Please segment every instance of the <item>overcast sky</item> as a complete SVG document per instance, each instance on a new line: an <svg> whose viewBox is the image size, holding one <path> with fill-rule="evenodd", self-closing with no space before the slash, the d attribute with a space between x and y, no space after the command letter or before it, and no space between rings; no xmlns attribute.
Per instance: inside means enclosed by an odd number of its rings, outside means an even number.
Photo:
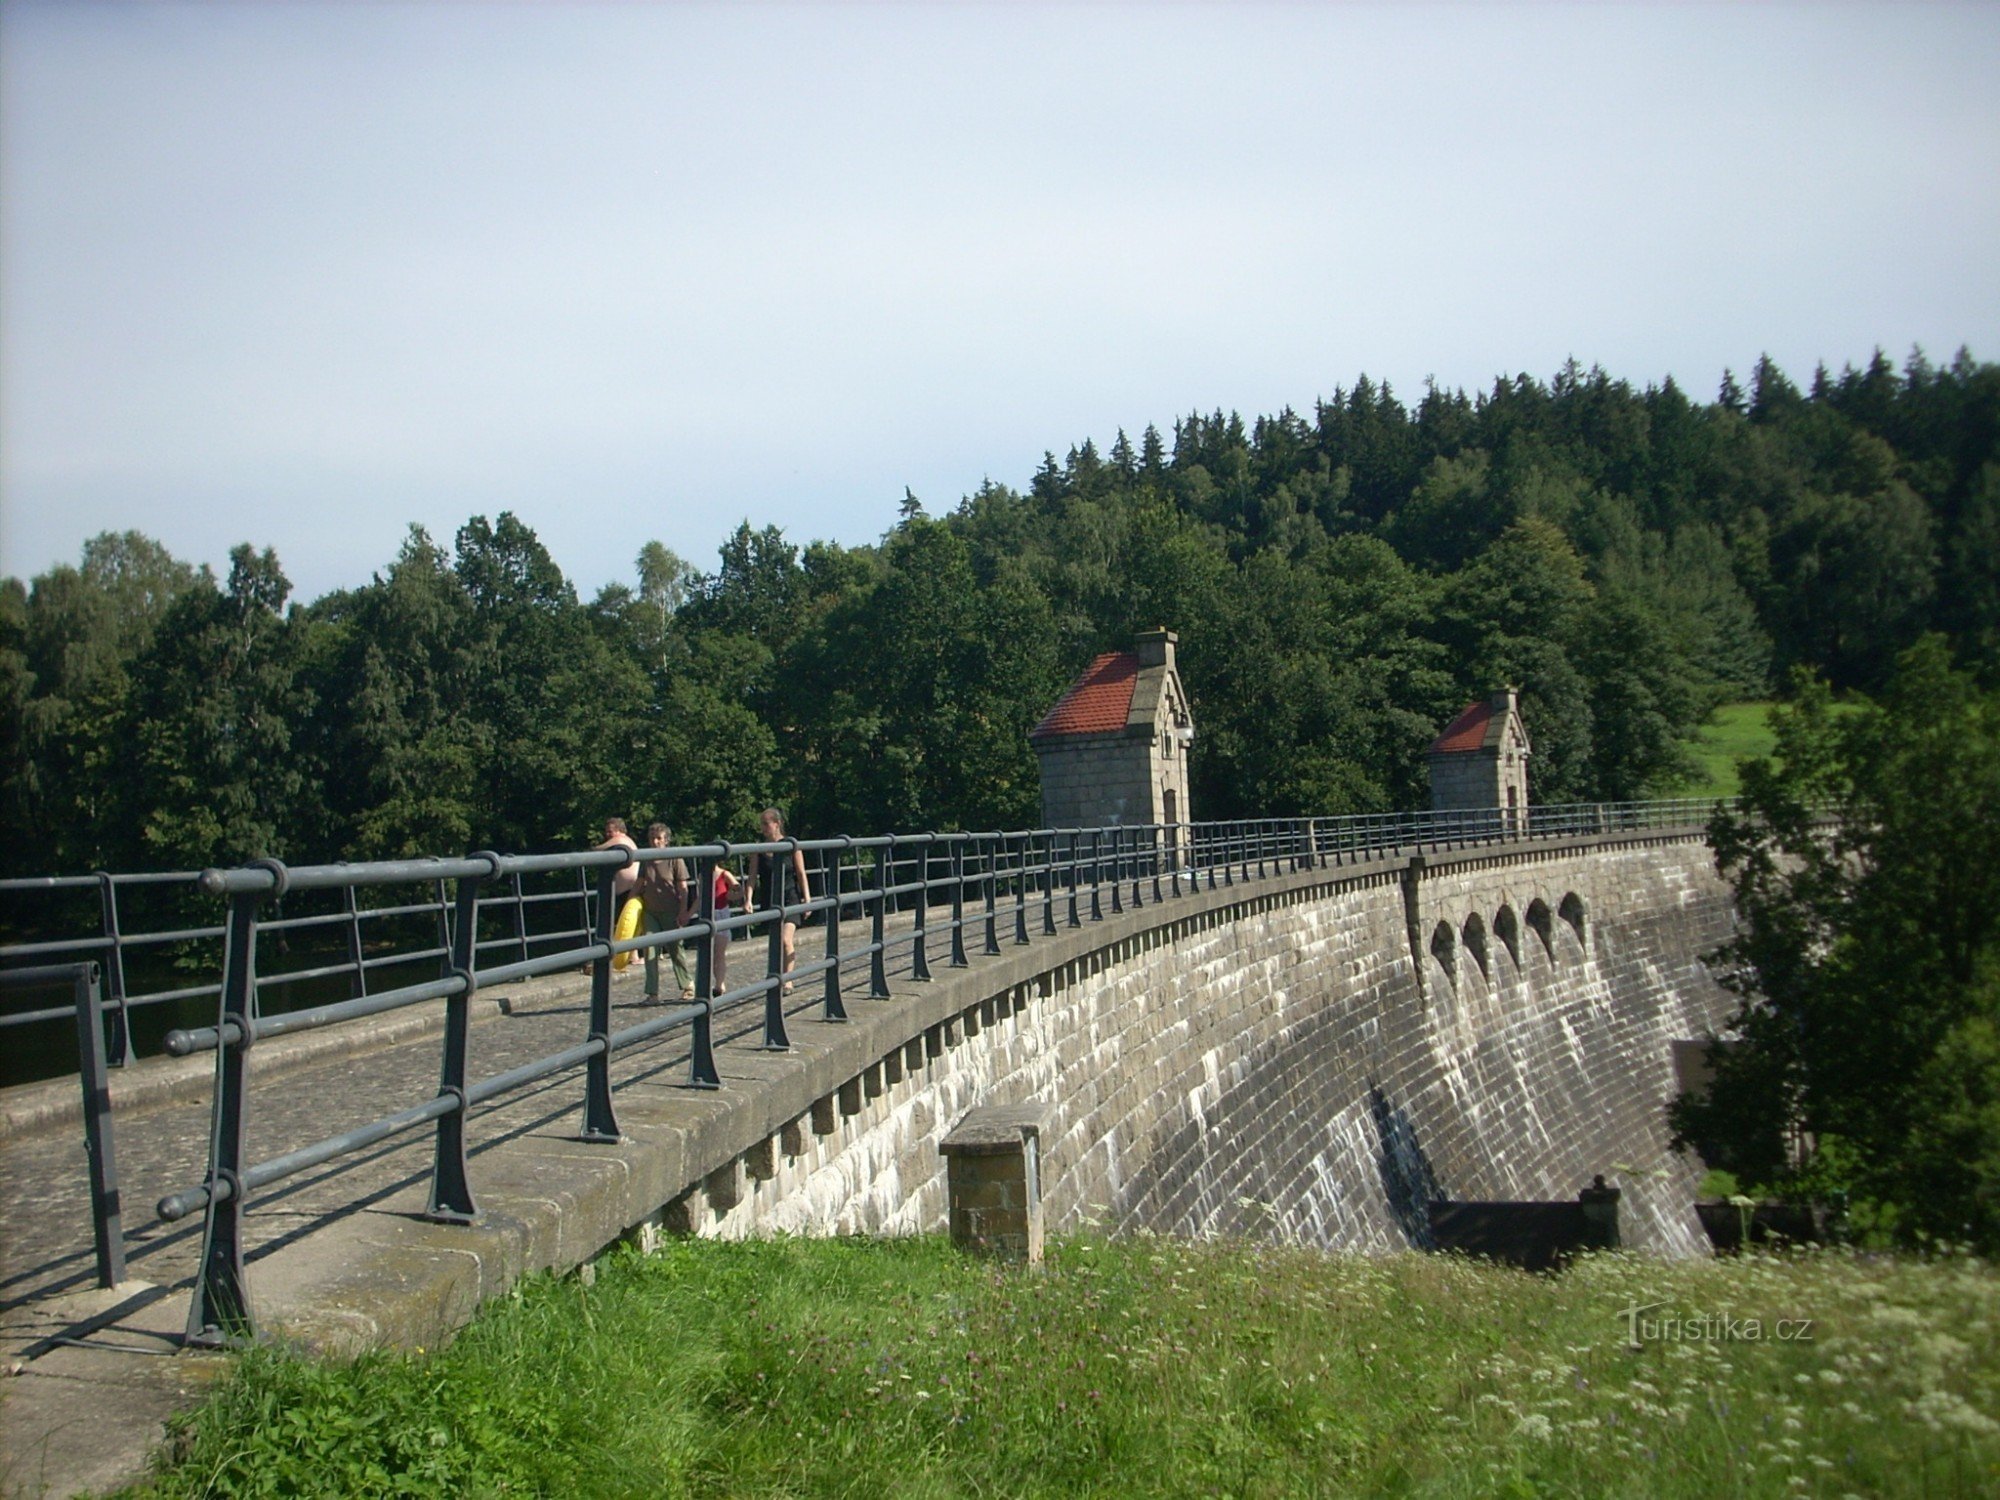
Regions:
<svg viewBox="0 0 2000 1500"><path fill-rule="evenodd" d="M1414 401L1427 377L1473 390L1516 370L1547 378L1570 355L1643 385L1671 374L1699 397L1767 351L1798 378L1885 350L2000 357L2000 5L1351 5L24 4L0 3L0 572L26 577L68 559L97 531L139 528L187 559L222 565L233 542L275 545L301 599L369 580L418 521L444 542L469 515L516 511L585 593L632 575L639 544L656 537L705 570L739 519L854 544L880 536L908 485L936 514L987 478L1024 488L1044 452L1208 410L1303 411L1365 371Z"/></svg>

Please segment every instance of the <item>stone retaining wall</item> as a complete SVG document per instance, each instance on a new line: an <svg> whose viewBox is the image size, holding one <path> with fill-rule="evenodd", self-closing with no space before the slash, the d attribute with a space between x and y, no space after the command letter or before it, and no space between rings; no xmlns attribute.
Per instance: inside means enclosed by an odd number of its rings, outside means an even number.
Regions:
<svg viewBox="0 0 2000 1500"><path fill-rule="evenodd" d="M1315 874L1131 913L1103 929L1018 952L997 991L925 1023L668 1203L660 1222L692 1234L905 1233L942 1229L947 1211L938 1139L972 1107L1038 1100L1049 1106L1041 1166L1050 1227L1269 1235L1336 1248L1387 1249L1423 1243L1432 1199L1568 1199L1598 1171L1622 1187L1625 1244L1675 1254L1700 1254L1705 1243L1692 1208L1697 1167L1667 1151L1663 1105L1673 1091L1672 1044L1720 1022L1734 1005L1700 960L1732 930L1728 895L1699 839L1650 837L1530 849Z"/></svg>

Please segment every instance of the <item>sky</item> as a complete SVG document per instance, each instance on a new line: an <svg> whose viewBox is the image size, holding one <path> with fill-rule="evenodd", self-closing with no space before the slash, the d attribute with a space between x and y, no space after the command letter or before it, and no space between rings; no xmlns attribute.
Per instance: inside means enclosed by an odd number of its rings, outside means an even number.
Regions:
<svg viewBox="0 0 2000 1500"><path fill-rule="evenodd" d="M413 522L445 544L468 517L512 510L534 529L583 595L636 578L635 554L656 538L705 572L738 522L859 545L892 527L906 487L940 514L988 479L1024 489L1045 453L1214 410L1304 413L1364 372L1414 402L1426 381L1476 391L1519 371L1546 379L1571 357L1642 386L1671 376L1701 398L1766 352L1798 380L1885 352L2000 357L2000 4L1141 4L29 3L0 0L0 573L26 578L77 558L88 536L133 528L220 572L234 543L274 546L300 600L364 583L391 564Z"/></svg>

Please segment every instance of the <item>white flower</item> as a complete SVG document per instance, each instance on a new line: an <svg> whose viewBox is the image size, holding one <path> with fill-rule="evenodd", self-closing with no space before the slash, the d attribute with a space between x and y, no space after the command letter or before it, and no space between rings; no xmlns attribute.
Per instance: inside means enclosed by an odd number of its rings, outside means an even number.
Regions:
<svg viewBox="0 0 2000 1500"><path fill-rule="evenodd" d="M1952 1393L1939 1390L1926 1391L1915 1401L1907 1404L1906 1409L1910 1415L1935 1430L1955 1428L1977 1435L1991 1435L2000 1432L2000 1423L1980 1412Z"/></svg>

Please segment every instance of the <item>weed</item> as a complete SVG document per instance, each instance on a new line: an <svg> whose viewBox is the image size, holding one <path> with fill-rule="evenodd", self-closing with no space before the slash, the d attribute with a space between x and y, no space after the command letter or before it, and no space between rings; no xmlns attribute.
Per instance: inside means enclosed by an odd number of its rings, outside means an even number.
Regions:
<svg viewBox="0 0 2000 1500"><path fill-rule="evenodd" d="M335 1367L268 1350L246 1355L228 1389L188 1421L147 1495L1006 1496L1079 1495L1740 1495L2000 1492L2000 1275L1969 1257L1877 1258L1841 1251L1677 1264L1618 1254L1585 1257L1558 1279L1442 1256L1352 1257L1257 1245L1144 1238L1057 1240L1040 1274L959 1256L939 1239L671 1243L650 1258L626 1251L603 1262L593 1285L539 1277L486 1310L450 1348L427 1357L380 1355Z"/></svg>

